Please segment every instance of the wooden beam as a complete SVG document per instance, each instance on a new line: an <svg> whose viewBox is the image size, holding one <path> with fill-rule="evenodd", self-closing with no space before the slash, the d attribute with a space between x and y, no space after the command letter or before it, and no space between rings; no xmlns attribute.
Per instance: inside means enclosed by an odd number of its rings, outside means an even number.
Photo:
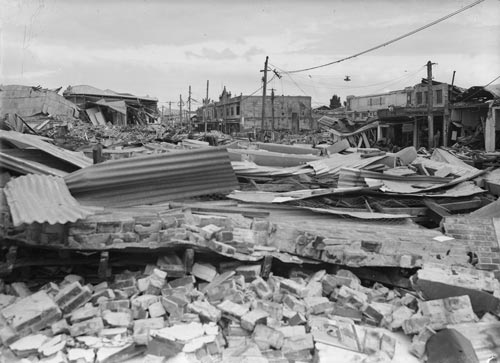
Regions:
<svg viewBox="0 0 500 363"><path fill-rule="evenodd" d="M473 200L468 200L455 202L445 203L441 203L440 205L445 208L449 211L451 212L456 211L468 210L477 209L483 206L483 203L481 199L471 199Z"/></svg>
<svg viewBox="0 0 500 363"><path fill-rule="evenodd" d="M451 215L449 210L433 201L429 199L424 199L424 204L428 207L429 211L429 216L432 220L438 224L439 224L444 217L449 216Z"/></svg>
<svg viewBox="0 0 500 363"><path fill-rule="evenodd" d="M106 280L108 276L109 266L109 251L102 251L100 255L100 257L98 269L98 275L99 279Z"/></svg>

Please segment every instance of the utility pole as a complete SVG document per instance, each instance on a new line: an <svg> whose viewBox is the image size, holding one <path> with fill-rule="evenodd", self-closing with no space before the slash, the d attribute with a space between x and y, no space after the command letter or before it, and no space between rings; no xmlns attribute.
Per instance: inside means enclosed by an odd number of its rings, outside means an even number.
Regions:
<svg viewBox="0 0 500 363"><path fill-rule="evenodd" d="M269 56L266 56L265 64L264 66L264 70L261 70L261 72L264 72L263 81L263 87L262 106L262 115L261 126L261 130L264 130L265 124L265 108L266 92L267 80L268 60Z"/></svg>
<svg viewBox="0 0 500 363"><path fill-rule="evenodd" d="M205 108L207 108L209 101L208 99L209 89L209 80L207 80L206 93L206 98L204 103L206 104ZM205 134L207 131L207 118L205 116L205 112L208 112L208 109L206 109L204 113L203 112L204 118L204 122Z"/></svg>
<svg viewBox="0 0 500 363"><path fill-rule="evenodd" d="M274 101L275 93L274 95L274 90L272 87L271 92L271 96L272 114L272 121L271 125L272 137L274 139L275 120L274 109Z"/></svg>
<svg viewBox="0 0 500 363"><path fill-rule="evenodd" d="M180 119L180 126L182 127L183 120L182 115L182 107L183 103L182 99L182 95L180 95L179 107L180 107L179 111Z"/></svg>
<svg viewBox="0 0 500 363"><path fill-rule="evenodd" d="M191 121L191 85L189 85L189 89L188 106L188 119L189 131L191 131L191 126L192 128Z"/></svg>
<svg viewBox="0 0 500 363"><path fill-rule="evenodd" d="M434 129L433 106L433 97L432 74L432 65L436 63L429 61L427 63L427 84L428 82L427 89L427 107L428 129L428 148L430 149L434 147Z"/></svg>
<svg viewBox="0 0 500 363"><path fill-rule="evenodd" d="M448 91L445 99L443 123L443 146L446 147L448 146L448 140L450 136L449 134L450 132L451 115L453 107L453 93L454 83L456 71L454 69L452 78L451 87L448 86L447 89Z"/></svg>
<svg viewBox="0 0 500 363"><path fill-rule="evenodd" d="M171 107L172 101L169 101L169 121L172 121L172 111Z"/></svg>

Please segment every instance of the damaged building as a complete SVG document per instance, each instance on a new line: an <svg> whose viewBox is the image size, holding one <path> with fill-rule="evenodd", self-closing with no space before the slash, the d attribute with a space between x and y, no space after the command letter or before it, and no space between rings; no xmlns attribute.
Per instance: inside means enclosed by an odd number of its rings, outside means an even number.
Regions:
<svg viewBox="0 0 500 363"><path fill-rule="evenodd" d="M260 362L264 363L315 362L437 362L443 353L443 344L458 341L458 349L447 349L446 356L456 362L466 354L481 363L500 356L500 203L500 171L496 153L468 152L465 147L420 149L410 146L394 152L373 147L372 141L386 124L374 114L365 115L361 123L339 114L322 115L317 121L323 132L291 133L286 120L281 121L280 143L258 142L216 131L198 132L177 126L140 124L129 127L128 115L129 98L93 96L88 88L74 99L92 122L76 119L53 138L47 129L0 130L0 329L1 355L9 362L71 363L166 362L173 358L194 362ZM452 123L469 125L468 110L487 126L497 98L491 91L471 89L455 100L450 118ZM241 130L245 100L227 95L226 102L207 107L217 115L217 107L227 110L227 131ZM79 151L64 149L62 140L73 140ZM457 142L468 136L457 133ZM258 127L257 117L248 124Z"/></svg>
<svg viewBox="0 0 500 363"><path fill-rule="evenodd" d="M221 130L226 133L237 132L263 128L267 130L288 130L297 133L301 130L311 130L314 128L311 110L311 96L288 96L283 95L270 96L265 99L265 117L263 126L262 124L262 96L244 95L234 96L225 88L219 97L219 101L212 102L202 107L197 110L197 128L203 131L205 127L203 119L207 125L207 129Z"/></svg>
<svg viewBox="0 0 500 363"><path fill-rule="evenodd" d="M160 116L158 108L158 99L147 96L137 96L127 93L120 93L110 90L102 90L91 86L83 85L70 86L63 92L63 96L68 100L75 104L83 110L90 121L94 125L104 125L109 122L114 125L120 126L131 125L143 125L158 122Z"/></svg>
<svg viewBox="0 0 500 363"><path fill-rule="evenodd" d="M423 78L420 83L414 86L385 93L362 96L347 96L346 116L360 125L366 122L370 117L379 119L377 134L376 138L373 142L384 139L401 146L413 145L417 147L427 145L427 138L428 132L427 119L430 112L433 117L434 131L436 146L449 144L450 136L447 132L447 126L450 121L450 107L452 101L462 93L463 89L453 85L432 80L432 111L427 108L429 98L428 93L429 85L427 79Z"/></svg>

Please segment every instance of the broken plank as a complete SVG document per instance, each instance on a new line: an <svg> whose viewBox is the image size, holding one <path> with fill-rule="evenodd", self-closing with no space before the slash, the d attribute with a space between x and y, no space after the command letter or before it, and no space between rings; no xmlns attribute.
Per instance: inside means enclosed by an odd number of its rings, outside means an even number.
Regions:
<svg viewBox="0 0 500 363"><path fill-rule="evenodd" d="M479 199L470 199L472 200L458 201L459 202L441 203L440 205L445 208L449 211L457 211L468 210L477 209L483 206L483 202Z"/></svg>
<svg viewBox="0 0 500 363"><path fill-rule="evenodd" d="M449 210L440 205L433 201L428 199L424 199L424 204L428 207L429 211L429 217L435 222L439 224L444 217L449 216L451 215Z"/></svg>
<svg viewBox="0 0 500 363"><path fill-rule="evenodd" d="M362 132L361 135L366 148L370 148L371 146L369 142L368 138L365 133L366 132Z"/></svg>

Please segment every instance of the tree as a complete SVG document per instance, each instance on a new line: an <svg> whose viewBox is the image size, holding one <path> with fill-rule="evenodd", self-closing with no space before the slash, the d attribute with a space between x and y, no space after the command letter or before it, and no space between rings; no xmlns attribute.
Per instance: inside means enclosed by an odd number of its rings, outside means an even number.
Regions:
<svg viewBox="0 0 500 363"><path fill-rule="evenodd" d="M330 109L334 109L342 106L341 100L340 97L335 94L334 94L330 100Z"/></svg>

